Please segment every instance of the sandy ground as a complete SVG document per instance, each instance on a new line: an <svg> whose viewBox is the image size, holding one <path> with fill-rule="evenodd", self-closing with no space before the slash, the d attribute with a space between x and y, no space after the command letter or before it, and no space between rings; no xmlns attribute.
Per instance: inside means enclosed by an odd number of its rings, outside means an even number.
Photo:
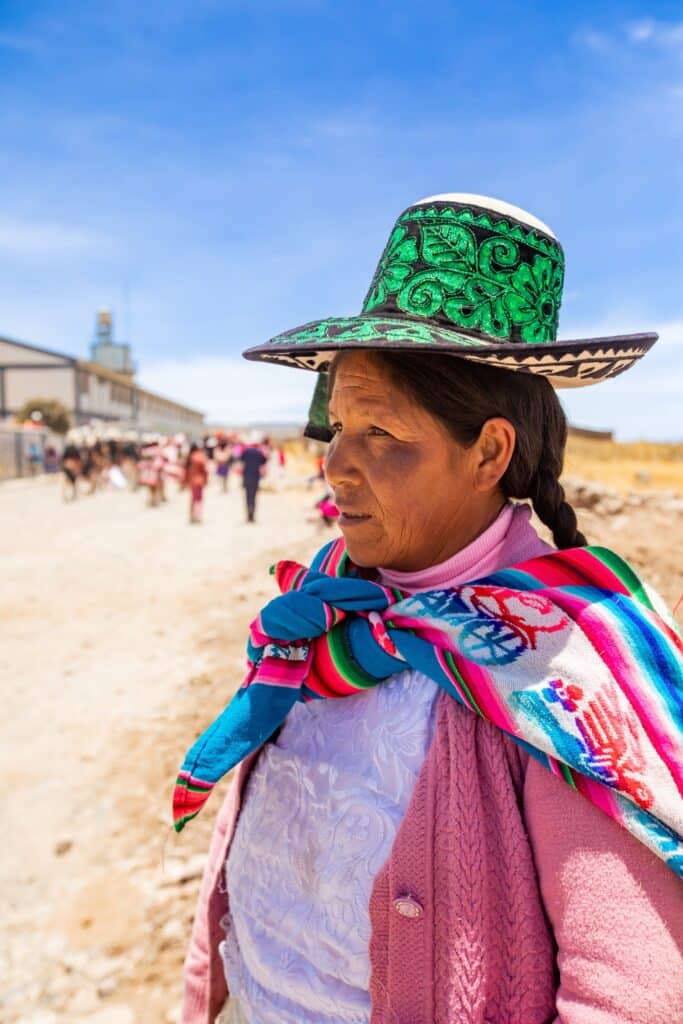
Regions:
<svg viewBox="0 0 683 1024"><path fill-rule="evenodd" d="M53 479L8 483L0 486L0 623L0 684L4 707L0 767L5 783L2 801L3 845L0 873L3 895L0 948L0 1022L30 1024L152 1024L178 1021L180 970L211 826L221 794L179 838L170 829L169 801L174 776L186 746L223 706L242 678L246 625L273 590L267 566L283 555L306 560L326 537L304 520L314 495L300 487L261 495L258 525L242 523L242 492L235 487L227 496L210 489L204 525L189 527L184 494L157 510L144 508L144 495L107 491L66 506ZM603 495L578 490L581 523L592 541L608 544L633 561L673 607L683 592L683 502L673 494Z"/></svg>
<svg viewBox="0 0 683 1024"><path fill-rule="evenodd" d="M256 525L243 523L242 492L236 486L226 496L211 488L203 526L188 526L185 495L175 496L161 509L146 509L143 493L105 492L65 505L55 479L7 483L0 488L1 623L0 684L4 707L0 767L5 783L2 806L4 840L0 871L3 899L0 977L0 1021L54 1019L32 1011L53 1011L59 1021L88 1020L100 1006L120 1003L130 981L140 996L128 1001L136 1021L164 1021L177 1002L178 978L158 977L159 957L144 957L160 922L156 908L177 889L196 880L199 856L206 848L207 830L201 821L178 838L168 827L170 794L177 763L197 730L218 712L243 675L244 642L248 620L273 591L267 567L286 551L305 560L317 547L321 537L301 512L312 503L312 492L261 493ZM187 915L180 904L163 912L164 923L175 922L164 941L176 960L186 939ZM179 880L190 862L190 878Z"/></svg>

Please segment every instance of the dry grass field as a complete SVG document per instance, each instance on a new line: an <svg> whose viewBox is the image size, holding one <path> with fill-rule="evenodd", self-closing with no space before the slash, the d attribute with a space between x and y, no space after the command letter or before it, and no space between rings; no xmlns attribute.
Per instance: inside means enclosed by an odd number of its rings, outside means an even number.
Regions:
<svg viewBox="0 0 683 1024"><path fill-rule="evenodd" d="M660 444L644 442L623 443L570 436L565 464L565 476L596 482L623 492L633 491L640 492L669 490L683 496L683 444Z"/></svg>

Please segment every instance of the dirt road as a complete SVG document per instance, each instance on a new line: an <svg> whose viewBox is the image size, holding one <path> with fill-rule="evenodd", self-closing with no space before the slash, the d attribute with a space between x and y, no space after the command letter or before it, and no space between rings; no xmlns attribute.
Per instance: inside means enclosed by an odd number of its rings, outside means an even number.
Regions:
<svg viewBox="0 0 683 1024"><path fill-rule="evenodd" d="M227 495L209 491L204 525L188 525L185 495L175 496L161 509L146 509L142 493L108 491L64 505L55 479L6 483L0 490L0 562L2 566L0 680L4 707L0 767L5 782L2 809L4 843L0 869L3 903L0 1021L34 1020L87 1020L104 1005L117 1005L157 926L152 904L187 884L173 879L206 844L205 828L186 831L181 846L169 827L169 796L177 761L192 738L193 714L203 724L218 711L243 676L245 626L272 589L267 566L285 553L307 558L321 540L302 512L312 504L311 491L262 492L257 525L243 523L242 492L237 486ZM163 1021L177 1001L177 983L164 977L160 993L148 977L140 998L123 1001L141 1022ZM186 935L180 906L166 943L178 952Z"/></svg>

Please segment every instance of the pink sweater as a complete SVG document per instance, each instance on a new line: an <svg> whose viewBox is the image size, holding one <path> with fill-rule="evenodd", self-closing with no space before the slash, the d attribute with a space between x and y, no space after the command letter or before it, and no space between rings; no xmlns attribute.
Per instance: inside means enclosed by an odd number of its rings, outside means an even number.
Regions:
<svg viewBox="0 0 683 1024"><path fill-rule="evenodd" d="M372 1024L599 1024L672 1024L683 1019L683 886L673 873L620 827L523 752L509 738L445 695L439 698L434 738L387 862L375 880L370 903ZM240 799L258 751L239 766L215 827L186 962L182 1024L213 1024L227 994L219 947L227 901L222 873L239 812ZM431 587L486 573L547 550L528 524L526 512L506 509L487 533L442 566L410 579L411 589ZM384 578L401 587L409 582L385 571Z"/></svg>

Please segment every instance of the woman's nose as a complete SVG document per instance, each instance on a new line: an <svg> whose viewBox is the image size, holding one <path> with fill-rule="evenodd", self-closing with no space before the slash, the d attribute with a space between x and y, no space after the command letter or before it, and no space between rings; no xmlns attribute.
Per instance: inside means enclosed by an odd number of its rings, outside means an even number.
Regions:
<svg viewBox="0 0 683 1024"><path fill-rule="evenodd" d="M354 454L354 447L351 441L347 439L341 433L336 435L330 443L324 465L325 475L330 486L336 489L346 484L356 484L361 481L362 475L358 461Z"/></svg>

